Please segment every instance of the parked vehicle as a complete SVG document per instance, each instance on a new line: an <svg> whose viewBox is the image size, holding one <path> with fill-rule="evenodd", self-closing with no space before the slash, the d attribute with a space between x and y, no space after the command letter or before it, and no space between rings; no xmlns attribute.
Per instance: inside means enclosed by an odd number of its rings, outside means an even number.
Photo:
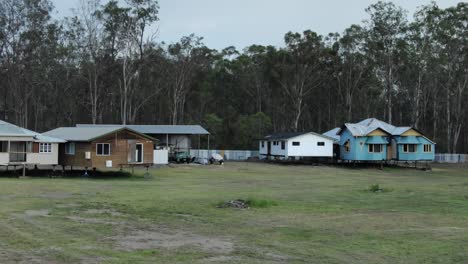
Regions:
<svg viewBox="0 0 468 264"><path fill-rule="evenodd" d="M187 151L175 151L172 156L171 159L171 161L178 163L186 163L188 164L194 161L195 158L193 157L191 157L190 153Z"/></svg>
<svg viewBox="0 0 468 264"><path fill-rule="evenodd" d="M217 162L221 165L223 165L224 161L224 158L219 154L216 153L212 154L212 155L210 159L210 164L215 164L213 163Z"/></svg>

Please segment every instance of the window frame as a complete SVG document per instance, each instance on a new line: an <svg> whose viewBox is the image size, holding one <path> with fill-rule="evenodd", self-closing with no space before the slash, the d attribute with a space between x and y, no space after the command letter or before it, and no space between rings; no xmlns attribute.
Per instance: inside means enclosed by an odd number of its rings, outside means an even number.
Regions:
<svg viewBox="0 0 468 264"><path fill-rule="evenodd" d="M406 153L417 153L418 149L418 144L403 144L403 152ZM410 151L410 146L413 146L414 147L413 151ZM405 149L406 147L406 151Z"/></svg>
<svg viewBox="0 0 468 264"><path fill-rule="evenodd" d="M65 145L65 154L68 155L76 155L76 143L74 142L67 142ZM73 152L68 151L71 150L68 148L72 145L73 147Z"/></svg>
<svg viewBox="0 0 468 264"><path fill-rule="evenodd" d="M349 139L348 139L343 146L344 150L344 152L345 152L349 153L351 150L351 143Z"/></svg>
<svg viewBox="0 0 468 264"><path fill-rule="evenodd" d="M318 141L320 142L317 142L317 146L321 147L325 147L326 143L322 141Z"/></svg>
<svg viewBox="0 0 468 264"><path fill-rule="evenodd" d="M292 142L292 146L298 147L296 146L301 146L300 142L298 141L294 141Z"/></svg>
<svg viewBox="0 0 468 264"><path fill-rule="evenodd" d="M96 156L111 156L111 144L109 143L96 143ZM103 153L105 152L104 149L105 151L104 145L108 145L109 146L108 149L109 150L108 154ZM99 145L102 145L102 154L99 154Z"/></svg>
<svg viewBox="0 0 468 264"><path fill-rule="evenodd" d="M423 152L426 153L432 153L432 144L424 144L423 147ZM429 150L426 150L426 146L427 148Z"/></svg>
<svg viewBox="0 0 468 264"><path fill-rule="evenodd" d="M39 142L39 153L42 154L51 154L52 152L52 143Z"/></svg>
<svg viewBox="0 0 468 264"><path fill-rule="evenodd" d="M382 144L368 144L368 153L375 153L379 154L383 153L383 149L384 149ZM375 147L378 146L380 151L375 151Z"/></svg>

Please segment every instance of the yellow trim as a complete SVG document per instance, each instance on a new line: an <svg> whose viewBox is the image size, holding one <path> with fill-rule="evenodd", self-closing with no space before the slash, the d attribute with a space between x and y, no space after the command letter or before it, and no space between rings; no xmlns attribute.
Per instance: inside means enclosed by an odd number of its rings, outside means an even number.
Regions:
<svg viewBox="0 0 468 264"><path fill-rule="evenodd" d="M413 129L409 129L409 130L402 134L402 136L423 136L422 134Z"/></svg>
<svg viewBox="0 0 468 264"><path fill-rule="evenodd" d="M366 135L369 136L387 136L388 134L389 133L385 133L383 130L379 129L377 129L373 131L370 133Z"/></svg>

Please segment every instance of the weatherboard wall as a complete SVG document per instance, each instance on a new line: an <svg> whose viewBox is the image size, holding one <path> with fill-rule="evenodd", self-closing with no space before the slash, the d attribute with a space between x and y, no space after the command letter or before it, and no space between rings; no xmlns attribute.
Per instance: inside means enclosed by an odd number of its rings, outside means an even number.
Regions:
<svg viewBox="0 0 468 264"><path fill-rule="evenodd" d="M52 143L51 146L51 153L38 153L40 152L34 153L29 153L26 155L26 159L28 164L47 165L57 165L59 160L59 144L57 143ZM39 143L34 143L37 144Z"/></svg>
<svg viewBox="0 0 468 264"><path fill-rule="evenodd" d="M71 155L65 153L65 144L61 144L60 149L60 164L62 165L69 166L95 168L106 168L106 161L112 161L112 168L117 168L123 165L131 163L130 142L137 144L143 144L143 163L153 164L154 146L154 142L145 137L126 131L121 131L117 133L113 133L107 136L102 137L91 142L75 142L75 154ZM96 149L97 143L106 143L110 144L110 155L97 155ZM86 152L90 152L90 159L86 159Z"/></svg>
<svg viewBox="0 0 468 264"><path fill-rule="evenodd" d="M417 148L415 152L404 152L404 145L402 144L398 144L397 147L398 149L397 160L404 161L433 161L435 158L435 144L423 137L418 137L419 144L415 144ZM424 145L427 144L432 145L432 151L430 152L424 152Z"/></svg>
<svg viewBox="0 0 468 264"><path fill-rule="evenodd" d="M376 153L369 152L369 144L366 143L370 137L364 136L360 137L356 137L351 134L347 128L341 133L340 144L340 154L342 160L359 161L378 161L387 160L387 145L382 145L383 147L382 152ZM350 148L349 152L345 151L345 144L349 140ZM379 134L374 137L381 137L381 135Z"/></svg>
<svg viewBox="0 0 468 264"><path fill-rule="evenodd" d="M294 157L333 157L333 140L313 134L306 134L287 140L286 148L287 156ZM298 142L301 144L298 146L296 146L292 143ZM322 142L326 145L322 146L319 146L319 142Z"/></svg>

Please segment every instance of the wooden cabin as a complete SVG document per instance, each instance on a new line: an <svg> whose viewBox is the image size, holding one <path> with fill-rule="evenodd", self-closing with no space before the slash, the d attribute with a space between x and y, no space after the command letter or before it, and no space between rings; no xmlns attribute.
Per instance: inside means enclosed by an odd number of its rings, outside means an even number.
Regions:
<svg viewBox="0 0 468 264"><path fill-rule="evenodd" d="M133 166L153 164L153 153L154 145L157 140L147 135L138 132L126 127L62 127L46 132L45 135L60 138L68 142L60 145L59 154L59 165L84 168L95 168L99 169L108 168L117 168L125 166Z"/></svg>

